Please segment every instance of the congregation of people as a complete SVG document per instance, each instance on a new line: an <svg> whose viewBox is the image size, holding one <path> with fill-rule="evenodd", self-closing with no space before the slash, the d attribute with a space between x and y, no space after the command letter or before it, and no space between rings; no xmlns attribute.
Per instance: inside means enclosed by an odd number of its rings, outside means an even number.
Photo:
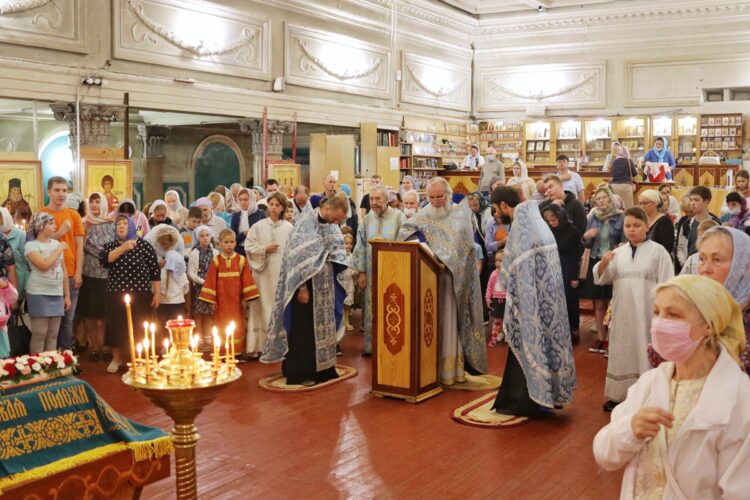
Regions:
<svg viewBox="0 0 750 500"><path fill-rule="evenodd" d="M212 349L212 328L235 327L235 349L242 362L280 363L288 384L314 385L338 377L335 367L344 335L355 335L351 309L362 308L361 357L373 354L373 240L422 242L444 266L439 278L441 327L439 377L442 385L460 384L488 371L488 350L508 344L502 382L493 406L496 413L545 419L572 402L578 384L573 347L581 343L581 298L591 302L594 338L585 355L607 357L602 409L612 412L611 422L597 434L593 449L598 463L607 470L626 468L622 497L738 498L749 492L750 436L750 175L741 169L719 215L708 211L713 194L708 187L694 186L682 200L673 198L671 181L635 194L636 166L625 147L617 144L608 163L612 178L589 193L564 154L557 157L557 172L534 180L522 160L515 160L508 175L493 149L481 156L474 146L463 166L482 171L478 191L457 198L444 177L433 177L421 194L411 176L404 177L400 186L385 187L377 175L358 206L349 186L328 175L317 193L300 184L288 199L273 178L256 187L222 186L189 204L174 190L140 208L132 199L112 200L102 193L70 194L66 180L55 176L47 182L48 205L30 216L26 232L7 208L1 208L0 296L7 325L0 337L0 356L86 345L89 362L105 361L109 374L123 370L128 359L125 295L129 295L135 325L183 316L195 319L204 352ZM652 152L658 162L670 161L661 150ZM27 326L30 337L17 335Z"/></svg>

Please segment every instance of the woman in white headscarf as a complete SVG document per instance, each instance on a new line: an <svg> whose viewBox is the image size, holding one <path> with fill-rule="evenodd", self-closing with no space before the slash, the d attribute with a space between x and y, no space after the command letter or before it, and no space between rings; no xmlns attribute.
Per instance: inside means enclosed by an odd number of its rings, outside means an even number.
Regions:
<svg viewBox="0 0 750 500"><path fill-rule="evenodd" d="M188 209L183 206L178 192L174 190L169 190L165 192L164 198L167 208L167 217L171 219L173 223L178 229L182 229L187 219Z"/></svg>
<svg viewBox="0 0 750 500"><path fill-rule="evenodd" d="M513 177L507 181L507 185L513 187L520 186L520 188L525 200L531 200L536 190L536 182L528 176L528 170L524 161L519 158L515 160L512 166Z"/></svg>
<svg viewBox="0 0 750 500"><path fill-rule="evenodd" d="M232 214L230 221L230 228L236 233L236 251L242 255L244 254L244 242L251 227L258 222L266 217L266 212L258 207L255 194L251 189L242 188L238 194L238 211Z"/></svg>
<svg viewBox="0 0 750 500"><path fill-rule="evenodd" d="M225 199L223 195L217 192L212 192L207 195L212 204L212 212L218 217L225 221L228 226L231 222L231 216L226 210L226 206Z"/></svg>
<svg viewBox="0 0 750 500"><path fill-rule="evenodd" d="M229 195L226 200L227 204L226 208L228 212L233 213L239 210L239 203L238 196L240 191L244 187L239 183L233 183L230 187L229 191Z"/></svg>

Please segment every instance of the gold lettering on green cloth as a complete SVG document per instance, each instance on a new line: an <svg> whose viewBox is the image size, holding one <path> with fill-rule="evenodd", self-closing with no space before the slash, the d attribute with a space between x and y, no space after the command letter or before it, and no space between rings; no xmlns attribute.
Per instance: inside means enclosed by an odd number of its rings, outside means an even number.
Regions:
<svg viewBox="0 0 750 500"><path fill-rule="evenodd" d="M0 400L0 421L6 421L13 420L27 416L28 414L27 410L24 404L17 398L9 399Z"/></svg>
<svg viewBox="0 0 750 500"><path fill-rule="evenodd" d="M89 401L88 395L83 384L79 384L54 390L38 393L39 399L45 411L58 410L71 406L78 405L86 405Z"/></svg>
<svg viewBox="0 0 750 500"><path fill-rule="evenodd" d="M92 437L103 433L96 410L92 408L25 423L0 430L0 460L5 460L39 451L75 441Z"/></svg>

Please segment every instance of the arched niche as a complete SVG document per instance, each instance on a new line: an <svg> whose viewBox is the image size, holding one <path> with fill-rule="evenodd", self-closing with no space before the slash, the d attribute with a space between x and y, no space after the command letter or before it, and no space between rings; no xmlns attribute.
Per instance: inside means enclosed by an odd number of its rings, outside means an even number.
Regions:
<svg viewBox="0 0 750 500"><path fill-rule="evenodd" d="M194 189L195 199L204 196L213 190L218 185L230 186L233 182L241 182L241 173L245 171L244 159L241 151L237 144L229 137L221 135L212 135L203 140L196 149L192 162L194 177Z"/></svg>

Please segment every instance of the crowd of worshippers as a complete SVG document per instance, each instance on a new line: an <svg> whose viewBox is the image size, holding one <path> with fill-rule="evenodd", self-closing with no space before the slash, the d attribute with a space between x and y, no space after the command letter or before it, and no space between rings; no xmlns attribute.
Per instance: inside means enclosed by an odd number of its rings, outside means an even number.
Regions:
<svg viewBox="0 0 750 500"><path fill-rule="evenodd" d="M542 418L571 403L577 381L572 347L581 342L580 298L591 300L595 320L588 352L607 357L603 410L613 411L612 421L595 439L595 456L604 468L625 467L630 496L655 491L701 491L708 498L746 484L749 448L743 444L750 431L750 359L747 348L750 329L750 191L748 171L740 170L719 214L709 212L712 190L696 185L681 201L673 198L671 182L635 193L631 160L619 153L612 163L612 180L598 185L586 199L582 180L561 154L557 172L534 181L522 160L516 160L507 179L502 168L482 172L478 192L455 197L446 178L434 177L420 193L413 178L405 175L398 189L386 188L377 175L357 207L350 187L327 175L319 193L298 185L288 199L273 179L253 188L221 186L185 207L179 193L173 190L139 210L133 199L113 200L102 193L72 194L65 179L53 176L46 185L50 204L31 216L26 232L4 207L0 243L1 356L86 346L89 362L106 361L108 373L125 369L127 336L124 295L130 295L135 325L183 316L195 319L203 351L212 349L212 328L235 324L239 361L280 362L288 384L314 385L336 377L335 362L344 335L353 331L351 309L362 308L362 357L373 355L372 241L378 239L423 242L445 266L439 279L441 332L439 376L442 385L466 383L470 375L487 373L487 350L508 344L502 383L492 409L503 414ZM691 453L690 466L663 452L682 438ZM712 465L697 473L696 460Z"/></svg>

